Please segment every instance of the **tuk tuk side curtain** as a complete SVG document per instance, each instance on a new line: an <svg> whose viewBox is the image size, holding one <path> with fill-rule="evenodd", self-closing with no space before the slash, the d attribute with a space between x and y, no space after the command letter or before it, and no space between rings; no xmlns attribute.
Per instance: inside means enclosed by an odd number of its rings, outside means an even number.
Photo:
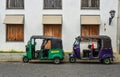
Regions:
<svg viewBox="0 0 120 77"><path fill-rule="evenodd" d="M111 44L111 40L104 39L103 42L103 48L112 48Z"/></svg>

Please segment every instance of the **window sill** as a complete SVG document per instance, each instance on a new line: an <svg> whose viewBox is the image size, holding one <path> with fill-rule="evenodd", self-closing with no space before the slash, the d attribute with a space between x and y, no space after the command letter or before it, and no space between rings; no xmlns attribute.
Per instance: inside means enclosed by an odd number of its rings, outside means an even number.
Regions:
<svg viewBox="0 0 120 77"><path fill-rule="evenodd" d="M100 8L81 8L81 10L100 10Z"/></svg>
<svg viewBox="0 0 120 77"><path fill-rule="evenodd" d="M6 8L6 10L24 10L24 8Z"/></svg>
<svg viewBox="0 0 120 77"><path fill-rule="evenodd" d="M24 42L24 40L20 41L10 41L6 40L6 42L10 43L10 42L14 43L12 42L16 43L14 42L18 43L16 42L22 42L20 43Z"/></svg>
<svg viewBox="0 0 120 77"><path fill-rule="evenodd" d="M62 8L43 8L43 10L62 10Z"/></svg>

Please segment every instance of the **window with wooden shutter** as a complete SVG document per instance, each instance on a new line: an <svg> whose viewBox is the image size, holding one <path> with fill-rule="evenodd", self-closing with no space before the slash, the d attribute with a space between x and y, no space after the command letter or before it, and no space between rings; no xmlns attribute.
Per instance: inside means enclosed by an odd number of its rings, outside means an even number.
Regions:
<svg viewBox="0 0 120 77"><path fill-rule="evenodd" d="M60 38L61 38L61 27L62 29L61 25L54 24L54 25L49 24L45 24L44 27L44 35L47 36L54 36ZM49 49L51 48L51 44L50 41L49 41L46 46L46 47L44 48Z"/></svg>
<svg viewBox="0 0 120 77"><path fill-rule="evenodd" d="M24 9L24 0L7 0L6 4L7 3L6 5L8 10L9 9Z"/></svg>
<svg viewBox="0 0 120 77"><path fill-rule="evenodd" d="M81 28L81 36L85 36L94 35L99 35L99 25L82 25Z"/></svg>
<svg viewBox="0 0 120 77"><path fill-rule="evenodd" d="M100 1L101 0L81 0L81 8L84 9L99 9Z"/></svg>
<svg viewBox="0 0 120 77"><path fill-rule="evenodd" d="M84 36L88 36L89 34L89 26L85 25L87 26L83 26L81 27L82 29L81 30L82 34L80 35Z"/></svg>
<svg viewBox="0 0 120 77"><path fill-rule="evenodd" d="M99 26L97 25L91 25L93 26L89 26L89 31L90 29L89 33L90 31L90 35L99 35Z"/></svg>
<svg viewBox="0 0 120 77"><path fill-rule="evenodd" d="M44 9L62 9L62 0L44 0Z"/></svg>
<svg viewBox="0 0 120 77"><path fill-rule="evenodd" d="M6 27L7 28L6 31L6 41L23 41L24 39L24 28L23 24L7 24Z"/></svg>
<svg viewBox="0 0 120 77"><path fill-rule="evenodd" d="M54 25L48 24L44 24L44 35L49 36L54 36L60 38L61 38L61 25L57 24L59 25L55 24Z"/></svg>

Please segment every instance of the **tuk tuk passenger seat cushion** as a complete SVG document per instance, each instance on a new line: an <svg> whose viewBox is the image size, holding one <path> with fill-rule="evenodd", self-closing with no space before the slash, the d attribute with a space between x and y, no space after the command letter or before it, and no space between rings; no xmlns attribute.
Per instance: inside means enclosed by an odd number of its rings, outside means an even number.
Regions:
<svg viewBox="0 0 120 77"><path fill-rule="evenodd" d="M83 57L89 57L89 54L91 51L87 49L84 49L83 52Z"/></svg>
<svg viewBox="0 0 120 77"><path fill-rule="evenodd" d="M48 57L48 53L49 49L45 49L43 50L44 56L44 57Z"/></svg>

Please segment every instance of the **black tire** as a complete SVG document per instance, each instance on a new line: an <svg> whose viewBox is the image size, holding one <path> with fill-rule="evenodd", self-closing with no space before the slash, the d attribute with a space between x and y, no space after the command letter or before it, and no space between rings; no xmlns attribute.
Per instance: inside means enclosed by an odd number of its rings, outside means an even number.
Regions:
<svg viewBox="0 0 120 77"><path fill-rule="evenodd" d="M69 62L71 63L75 63L76 62L76 58L75 57L71 57L70 59L69 57Z"/></svg>
<svg viewBox="0 0 120 77"><path fill-rule="evenodd" d="M56 64L60 64L61 60L60 62L60 58L54 58L54 63Z"/></svg>
<svg viewBox="0 0 120 77"><path fill-rule="evenodd" d="M110 64L111 62L110 58L104 58L103 61L104 64Z"/></svg>
<svg viewBox="0 0 120 77"><path fill-rule="evenodd" d="M28 63L29 61L30 60L26 57L23 57L23 61L24 63Z"/></svg>

